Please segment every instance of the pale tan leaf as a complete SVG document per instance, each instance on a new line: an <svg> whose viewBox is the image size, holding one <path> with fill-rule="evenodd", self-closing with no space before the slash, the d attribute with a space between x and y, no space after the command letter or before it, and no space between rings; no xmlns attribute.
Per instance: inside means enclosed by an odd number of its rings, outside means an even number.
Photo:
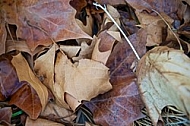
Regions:
<svg viewBox="0 0 190 126"><path fill-rule="evenodd" d="M34 89L37 93L40 99L42 105L42 109L43 111L48 101L48 91L47 89L41 82L34 74L30 68L27 62L24 57L23 57L21 53L17 54L19 55L14 56L11 62L15 68L19 79L19 81L27 81Z"/></svg>
<svg viewBox="0 0 190 126"><path fill-rule="evenodd" d="M76 116L73 114L72 114L73 112L65 108L61 107L56 104L52 102L53 103L48 103L45 109L41 114L41 116L49 118L50 116L51 118L53 114L53 117L57 118L66 117L63 119L71 122L75 119ZM68 116L69 115L71 116Z"/></svg>
<svg viewBox="0 0 190 126"><path fill-rule="evenodd" d="M92 58L90 59L97 61L102 62L100 63L106 64L107 61L111 53L115 40L113 37L106 33L108 32L105 31L101 32L98 36L98 38L94 37L93 40L97 42L96 43L92 53Z"/></svg>
<svg viewBox="0 0 190 126"><path fill-rule="evenodd" d="M94 40L94 36L93 39L90 45L89 46L86 42L82 42L81 45L81 49L78 57L74 57L71 59L75 62L80 60L81 59L87 58L90 59L92 54L92 52L94 48L96 41Z"/></svg>
<svg viewBox="0 0 190 126"><path fill-rule="evenodd" d="M140 61L137 70L138 82L141 94L144 102L152 120L155 126L157 122L162 109L166 106L168 105L172 105L176 107L184 112L188 115L190 114L190 82L190 66L190 59L181 51L166 47L156 47L147 53Z"/></svg>
<svg viewBox="0 0 190 126"><path fill-rule="evenodd" d="M69 58L75 57L81 48L80 46L72 46L64 45L60 45L60 47L65 53Z"/></svg>
<svg viewBox="0 0 190 126"><path fill-rule="evenodd" d="M92 36L93 21L93 19L90 13L90 10L88 9L86 9L86 12L88 16L86 16L86 25L82 24L84 23L78 19L76 19L76 22L82 30L90 36Z"/></svg>
<svg viewBox="0 0 190 126"><path fill-rule="evenodd" d="M38 118L37 120L33 120L28 117L27 116L26 124L24 125L29 126L65 126L63 124L51 121L44 119Z"/></svg>
<svg viewBox="0 0 190 126"><path fill-rule="evenodd" d="M120 32L116 31L107 31L107 33L115 39L120 42L122 42L122 41L121 37Z"/></svg>
<svg viewBox="0 0 190 126"><path fill-rule="evenodd" d="M167 32L167 26L163 20L158 16L153 16L149 14L145 13L142 13L136 12L138 18L140 22L140 26L144 28L144 29L147 33L147 41L146 46L151 46L160 45L158 44L162 43L163 39L166 39L167 35L163 33L163 31ZM172 19L168 16L166 14L162 13L163 18L167 21L167 23L171 25L173 23L173 19ZM172 33L172 37L174 38L173 35Z"/></svg>
<svg viewBox="0 0 190 126"><path fill-rule="evenodd" d="M102 94L110 90L112 87L109 81L109 74L108 70L109 70L106 66L101 63L91 60L87 59L81 59L83 60L79 60L79 62L77 65L71 64L69 63L65 65L65 77L64 92L66 92L70 94L74 97L80 101L84 100L88 100L88 101L92 98L98 95L98 94Z"/></svg>
<svg viewBox="0 0 190 126"><path fill-rule="evenodd" d="M46 54L47 55L43 55L36 60L35 59L35 64L34 69L39 78L41 78L41 80L47 87L52 88L52 86L54 83L54 64L55 54L56 48L56 44L52 44L54 45L50 48Z"/></svg>

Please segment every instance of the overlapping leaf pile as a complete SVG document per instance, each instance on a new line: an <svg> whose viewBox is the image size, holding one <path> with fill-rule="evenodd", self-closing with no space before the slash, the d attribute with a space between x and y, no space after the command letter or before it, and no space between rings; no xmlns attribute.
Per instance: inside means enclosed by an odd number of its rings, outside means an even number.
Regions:
<svg viewBox="0 0 190 126"><path fill-rule="evenodd" d="M91 0L82 0L79 2L76 0L16 0L2 0L0 3L0 75L0 123L7 125L11 124L36 125L76 125L80 123L84 125L95 125L112 126L119 125L123 126L130 125L134 125L135 120L142 119L146 116L142 114L142 110L145 106L153 125L157 125L160 119L162 124L166 123L162 117L162 109L167 106L174 106L185 114L187 119L185 123L189 123L190 108L189 103L190 95L189 72L190 60L188 56L190 49L190 32L188 31L190 20L190 4L189 0L169 1L129 0L103 0L95 1L105 5L108 12L122 29L128 37L141 59L137 60L133 51L116 26L110 19L103 10L96 8ZM79 118L87 119L85 121L94 120L89 122L82 122ZM93 114L92 118L88 108ZM85 113L85 118L80 113ZM83 103L87 108L82 105Z"/></svg>

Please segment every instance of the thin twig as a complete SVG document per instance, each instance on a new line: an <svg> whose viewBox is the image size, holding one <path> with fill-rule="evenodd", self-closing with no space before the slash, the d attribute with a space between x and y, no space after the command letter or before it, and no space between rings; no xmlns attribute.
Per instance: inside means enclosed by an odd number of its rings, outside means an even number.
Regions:
<svg viewBox="0 0 190 126"><path fill-rule="evenodd" d="M182 47L181 43L179 39L175 33L174 33L172 29L168 23L161 14L157 11L153 9L152 9L157 15L158 13L158 15L165 23L167 25L169 29L177 40L179 44L180 48L180 50L183 50Z"/></svg>
<svg viewBox="0 0 190 126"><path fill-rule="evenodd" d="M138 60L140 60L140 58L137 52L132 44L128 38L120 27L110 14L107 10L106 6L103 7L103 6L98 3L93 3L94 6L99 7L103 10L104 10L104 11L116 26L122 34L130 46Z"/></svg>

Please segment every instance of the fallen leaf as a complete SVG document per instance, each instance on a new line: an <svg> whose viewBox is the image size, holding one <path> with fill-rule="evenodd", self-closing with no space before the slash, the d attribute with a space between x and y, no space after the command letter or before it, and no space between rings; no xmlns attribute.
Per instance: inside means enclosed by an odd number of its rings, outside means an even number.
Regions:
<svg viewBox="0 0 190 126"><path fill-rule="evenodd" d="M116 40L111 36L106 32L108 31L105 31L101 32L98 36L98 38L93 38L96 42L95 46L92 53L92 58L90 59L97 61L102 62L100 63L106 64L107 61L110 55L114 44Z"/></svg>
<svg viewBox="0 0 190 126"><path fill-rule="evenodd" d="M37 93L40 99L40 100L42 107L42 111L43 111L47 103L48 99L48 91L47 89L34 74L30 68L27 62L24 58L20 52L18 55L14 56L11 62L15 68L19 79L19 81L24 81L28 82L31 86Z"/></svg>
<svg viewBox="0 0 190 126"><path fill-rule="evenodd" d="M70 6L69 1L71 0L67 0L61 1L63 0L54 1L48 0L44 0L32 2L29 0L24 2L20 0L15 2L11 3L11 6L7 9L6 7L4 10L6 15L9 11L10 7L16 7L13 13L18 16L9 17L9 19L10 18L15 21L13 23L17 25L17 37L21 38L26 40L27 44L31 50L33 50L39 45L45 45L45 46L49 45L53 43L52 39L57 42L58 41L63 41L69 39L86 38L91 39L91 37L82 31L75 21L75 17L76 11ZM6 22L11 23L9 20ZM3 7L7 5L7 4L3 5ZM4 17L7 19L8 17Z"/></svg>
<svg viewBox="0 0 190 126"><path fill-rule="evenodd" d="M0 86L1 97L0 100L3 101L10 97L19 87L20 89L19 79L18 79L16 71L11 63L11 58L13 58L9 55L1 55L0 58Z"/></svg>
<svg viewBox="0 0 190 126"><path fill-rule="evenodd" d="M42 107L40 99L36 91L31 87L29 83L25 82L21 82L23 86L19 89L14 94L11 98L9 104L13 104L15 105L21 109L26 113L28 114L31 119L37 119L40 114L42 110Z"/></svg>
<svg viewBox="0 0 190 126"><path fill-rule="evenodd" d="M90 108L94 116L94 119L97 124L100 124L105 126L112 125L122 125L120 126L128 125L132 125L133 121L143 117L142 113L141 112L142 107L144 106L141 100L138 90L136 82L136 78L135 75L130 68L133 62L135 62L136 57L135 56L127 42L123 40L123 43L117 43L112 52L108 60L107 65L110 69L110 80L113 87L113 89L108 92L93 99L89 102L85 103L89 109ZM134 34L129 37L129 38L141 56L145 53L146 49L145 46L146 38L142 36L143 37L139 36L143 34L141 29L138 34Z"/></svg>
<svg viewBox="0 0 190 126"><path fill-rule="evenodd" d="M0 123L3 122L11 123L12 110L11 107L3 107L5 108L1 108L0 111Z"/></svg>
<svg viewBox="0 0 190 126"><path fill-rule="evenodd" d="M105 5L109 4L110 5L119 5L126 4L125 0L94 0L97 2L103 5L105 4Z"/></svg>
<svg viewBox="0 0 190 126"><path fill-rule="evenodd" d="M163 20L158 16L153 16L147 13L137 13L138 18L140 22L140 26L147 32L147 38L146 42L147 40L146 46L153 46L161 44L162 42L167 40L168 41L169 41L174 38L176 39L173 35L173 34L166 35L168 34L166 33L171 31L167 28L167 26ZM173 19L172 19L168 16L166 14L162 13L163 18L167 21L167 23L171 26L172 22L173 24ZM172 39L171 37L172 35Z"/></svg>
<svg viewBox="0 0 190 126"><path fill-rule="evenodd" d="M139 90L140 88L141 95L148 111L154 125L156 125L161 114L161 111L165 106L170 105L175 106L180 110L184 111L188 116L190 113L190 105L189 107L190 102L189 97L190 99L190 83L189 85L190 79L189 67L190 65L190 59L181 51L166 47L162 46L164 47L158 47L154 48L148 52L143 57L140 61L138 67L137 71Z"/></svg>
<svg viewBox="0 0 190 126"><path fill-rule="evenodd" d="M75 116L72 111L69 110L65 108L61 107L54 103L48 103L45 109L40 115L40 116L49 120L50 120L54 121L53 120L57 121L63 118L65 118L63 119L69 122L72 122L74 120Z"/></svg>
<svg viewBox="0 0 190 126"><path fill-rule="evenodd" d="M1 42L0 47L0 55L5 53L5 45L7 34L5 26L5 23L1 18L0 16L0 24L1 22L0 27L0 44Z"/></svg>
<svg viewBox="0 0 190 126"><path fill-rule="evenodd" d="M86 25L82 24L84 23L78 19L76 19L76 21L80 28L86 33L91 36L92 36L93 32L92 34L93 23L94 25L93 19L90 13L90 10L88 9L86 9L87 16L86 17Z"/></svg>
<svg viewBox="0 0 190 126"><path fill-rule="evenodd" d="M60 45L60 49L62 49L66 55L70 58L76 57L77 53L80 51L81 47L79 46L70 46L64 45Z"/></svg>
<svg viewBox="0 0 190 126"><path fill-rule="evenodd" d="M81 1L75 0L70 0L70 2L71 6L75 8L78 13L80 13L83 8L87 5L87 1L85 0L79 0Z"/></svg>
<svg viewBox="0 0 190 126"><path fill-rule="evenodd" d="M48 126L65 126L63 124L51 121L45 119L39 118L37 120L33 120L29 118L27 118L26 123L25 125L28 126L45 126L43 125Z"/></svg>
<svg viewBox="0 0 190 126"><path fill-rule="evenodd" d="M44 84L49 88L51 89L53 84L54 84L54 64L55 54L56 48L56 44L53 44L51 48L47 51L49 52L46 52L46 55L43 55L39 57L35 60L35 63L34 68L35 72L43 83ZM44 68L49 68L47 69L42 69Z"/></svg>
<svg viewBox="0 0 190 126"><path fill-rule="evenodd" d="M76 62L80 60L81 59L86 59L84 58L90 59L92 55L93 50L96 43L96 40L94 38L96 37L94 36L92 41L90 45L89 46L86 42L82 42L81 45L81 49L79 53L79 56L75 57L72 58L73 61Z"/></svg>

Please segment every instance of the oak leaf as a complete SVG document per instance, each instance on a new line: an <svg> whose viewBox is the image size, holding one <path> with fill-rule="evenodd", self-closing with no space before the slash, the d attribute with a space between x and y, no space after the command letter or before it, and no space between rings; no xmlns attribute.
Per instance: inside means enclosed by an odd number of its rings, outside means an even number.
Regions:
<svg viewBox="0 0 190 126"><path fill-rule="evenodd" d="M157 47L153 49L146 53L140 61L137 69L138 83L141 94L142 97L154 125L156 125L161 114L161 110L166 106L168 105L172 105L176 107L184 112L188 115L190 114L190 105L189 107L190 101L190 91L189 93L190 87L190 72L189 74L190 68L189 69L190 64L190 60L182 51L162 46L161 47Z"/></svg>

